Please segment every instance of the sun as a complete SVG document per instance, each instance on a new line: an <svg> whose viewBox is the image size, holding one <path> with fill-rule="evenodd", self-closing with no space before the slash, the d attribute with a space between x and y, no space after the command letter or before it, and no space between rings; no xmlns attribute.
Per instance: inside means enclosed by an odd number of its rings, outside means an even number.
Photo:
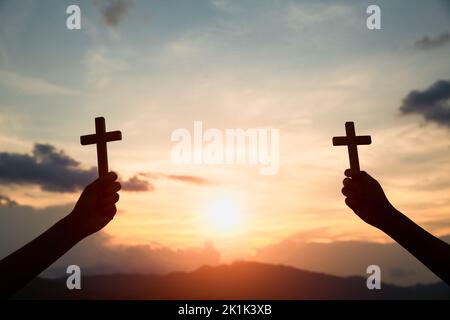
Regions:
<svg viewBox="0 0 450 320"><path fill-rule="evenodd" d="M229 198L222 198L211 201L206 211L206 218L209 228L214 232L220 232L221 234L228 233L226 234L232 233L237 230L241 222L241 215L240 208L237 201L233 199Z"/></svg>

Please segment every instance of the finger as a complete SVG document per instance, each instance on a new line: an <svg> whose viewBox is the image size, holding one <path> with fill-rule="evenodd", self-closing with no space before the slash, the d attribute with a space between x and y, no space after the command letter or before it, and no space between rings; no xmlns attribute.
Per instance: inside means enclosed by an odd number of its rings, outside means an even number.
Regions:
<svg viewBox="0 0 450 320"><path fill-rule="evenodd" d="M112 172L108 172L107 174L99 178L98 179L100 185L104 187L113 183L114 181L118 179L118 177L116 173Z"/></svg>
<svg viewBox="0 0 450 320"><path fill-rule="evenodd" d="M113 172L109 172L104 176L98 179L98 182L96 191L98 191L101 195L105 195L108 194L106 190L114 184L114 183L118 178L117 174Z"/></svg>
<svg viewBox="0 0 450 320"><path fill-rule="evenodd" d="M359 198L359 193L348 189L346 188L342 188L341 192L343 192L341 193L347 197L353 198L355 199Z"/></svg>
<svg viewBox="0 0 450 320"><path fill-rule="evenodd" d="M115 205L109 205L111 206L107 206L101 209L101 214L105 216L110 217L112 219L117 212L117 209Z"/></svg>
<svg viewBox="0 0 450 320"><path fill-rule="evenodd" d="M112 172L110 172L105 175L106 176L100 177L98 178L86 187L86 190L93 191L99 191L101 187L111 183L115 181L118 178L116 173Z"/></svg>
<svg viewBox="0 0 450 320"><path fill-rule="evenodd" d="M378 181L366 172L365 171L361 171L360 174L361 179L366 182L373 182L378 183Z"/></svg>
<svg viewBox="0 0 450 320"><path fill-rule="evenodd" d="M101 207L105 207L108 206L113 205L119 201L120 197L118 193L114 193L114 194L100 198L100 199L99 203Z"/></svg>
<svg viewBox="0 0 450 320"><path fill-rule="evenodd" d="M352 170L351 169L347 169L344 171L344 175L347 177L353 177L354 174Z"/></svg>
<svg viewBox="0 0 450 320"><path fill-rule="evenodd" d="M344 171L344 175L348 177L355 178L360 176L361 174L361 172L360 171L356 171L351 169L347 169Z"/></svg>
<svg viewBox="0 0 450 320"><path fill-rule="evenodd" d="M345 201L346 205L352 209L352 210L356 210L359 206L359 202L358 201L354 199L346 198Z"/></svg>
<svg viewBox="0 0 450 320"><path fill-rule="evenodd" d="M121 185L120 183L116 181L107 188L104 193L106 195L110 195L115 193L121 190Z"/></svg>
<svg viewBox="0 0 450 320"><path fill-rule="evenodd" d="M358 183L353 179L347 178L346 177L343 181L343 183L344 187L350 190L357 191L361 188L360 187Z"/></svg>
<svg viewBox="0 0 450 320"><path fill-rule="evenodd" d="M85 190L88 191L97 191L99 188L100 184L100 180L98 177L97 179L93 181L93 182L86 186Z"/></svg>
<svg viewBox="0 0 450 320"><path fill-rule="evenodd" d="M360 180L365 177L364 175L363 177L362 172L353 170L351 169L347 169L346 171L345 169L344 175L353 179L354 180ZM371 177L369 176L366 172L366 176L367 176Z"/></svg>
<svg viewBox="0 0 450 320"><path fill-rule="evenodd" d="M109 184L113 182L119 178L115 172L109 172L104 176L99 179L101 180L104 185Z"/></svg>

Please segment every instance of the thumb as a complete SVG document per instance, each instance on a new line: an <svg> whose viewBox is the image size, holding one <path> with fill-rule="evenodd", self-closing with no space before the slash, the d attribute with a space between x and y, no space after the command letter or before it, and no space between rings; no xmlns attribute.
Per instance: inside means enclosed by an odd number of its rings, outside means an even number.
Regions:
<svg viewBox="0 0 450 320"><path fill-rule="evenodd" d="M370 175L366 172L365 171L361 171L360 174L361 179L366 182L377 182L377 180L375 179Z"/></svg>
<svg viewBox="0 0 450 320"><path fill-rule="evenodd" d="M110 184L115 181L118 177L116 173L112 172L108 172L105 176L97 178L97 179L87 186L86 190L88 190L92 192L97 192L104 188L106 185Z"/></svg>

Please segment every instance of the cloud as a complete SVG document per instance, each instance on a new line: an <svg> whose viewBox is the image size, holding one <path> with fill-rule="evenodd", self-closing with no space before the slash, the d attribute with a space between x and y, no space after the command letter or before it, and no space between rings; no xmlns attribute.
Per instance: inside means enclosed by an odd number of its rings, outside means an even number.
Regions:
<svg viewBox="0 0 450 320"><path fill-rule="evenodd" d="M80 168L80 163L68 156L62 151L56 149L54 146L46 144L35 144L31 155L27 154L0 152L0 182L8 184L16 184L23 185L28 184L40 186L42 190L56 192L72 192L82 188L96 178L96 169L92 168L87 170Z"/></svg>
<svg viewBox="0 0 450 320"><path fill-rule="evenodd" d="M141 179L137 176L134 176L125 181L121 181L122 189L124 191L140 192L147 191L154 191L155 189L154 185L151 183L145 180Z"/></svg>
<svg viewBox="0 0 450 320"><path fill-rule="evenodd" d="M175 40L166 45L166 50L169 55L178 58L184 58L193 57L203 49L201 49L204 44L203 44L201 39L188 38L186 35L185 37Z"/></svg>
<svg viewBox="0 0 450 320"><path fill-rule="evenodd" d="M450 34L449 32L445 32L434 38L431 38L427 36L417 41L416 40L415 46L417 49L426 50L430 50L439 48L444 46L450 44Z"/></svg>
<svg viewBox="0 0 450 320"><path fill-rule="evenodd" d="M118 27L128 12L130 8L134 5L134 1L130 0L107 0L103 1L97 1L101 7L100 8L103 17L105 21L109 26L114 27Z"/></svg>
<svg viewBox="0 0 450 320"><path fill-rule="evenodd" d="M87 70L87 79L92 88L104 89L114 82L114 78L116 77L118 73L125 71L128 67L128 65L124 60L113 57L113 53L105 47L99 46L88 50L88 51L84 60Z"/></svg>
<svg viewBox="0 0 450 320"><path fill-rule="evenodd" d="M378 243L359 241L338 241L327 243L310 242L306 240L310 234L304 234L300 233L275 244L258 249L249 259L253 261L284 264L293 266L297 268L342 276L360 275L366 277L366 267L373 264L381 267L383 281L400 285L410 285L420 283L431 283L439 280L436 276L399 245L395 243ZM445 241L450 241L450 236L441 238Z"/></svg>
<svg viewBox="0 0 450 320"><path fill-rule="evenodd" d="M80 168L80 163L66 154L61 150L57 150L54 146L47 144L35 144L31 155L5 152L0 152L0 182L13 185L36 185L40 186L42 190L54 192L73 192L81 189L97 178L97 172L95 168L85 169ZM121 181L123 191L139 192L154 191L155 187L151 182L141 178L144 177L152 180L161 179L165 179L184 182L199 185L206 185L212 183L208 180L200 177L187 175L175 175L159 173L140 173L125 180ZM0 203L8 203L5 198L0 198Z"/></svg>
<svg viewBox="0 0 450 320"><path fill-rule="evenodd" d="M239 9L239 5L241 4L237 1L223 0L211 0L211 2L215 8L226 13L236 13Z"/></svg>
<svg viewBox="0 0 450 320"><path fill-rule="evenodd" d="M315 27L321 24L327 23L328 24L338 21L342 24L348 25L357 22L353 19L355 11L350 5L341 3L337 4L327 4L315 2L308 2L306 3L291 3L286 7L285 18L289 26L296 30L303 30L308 27Z"/></svg>
<svg viewBox="0 0 450 320"><path fill-rule="evenodd" d="M160 274L176 271L191 271L203 265L216 265L220 263L220 256L212 244L206 243L202 246L177 250L159 244L145 245L110 245L111 236L102 231L83 240L62 257L45 272L44 276L51 276L66 277L65 271L68 265L75 264L80 266L84 274L125 273ZM72 210L72 206L54 206L40 209L21 205L10 207L0 206L0 244L0 259L16 250L39 235ZM121 219L119 214L115 219Z"/></svg>
<svg viewBox="0 0 450 320"><path fill-rule="evenodd" d="M66 154L61 150L57 150L54 146L47 144L35 144L31 155L2 152L0 154L0 181L7 184L30 185L36 185L40 186L42 190L54 192L72 192L82 189L97 178L97 172L96 168L84 169L80 168L80 163ZM153 191L154 187L150 182L141 179L137 176L133 176L127 180L121 182L123 191L143 192L144 191ZM0 196L0 203L3 201Z"/></svg>
<svg viewBox="0 0 450 320"><path fill-rule="evenodd" d="M439 80L428 88L422 91L415 90L409 93L403 100L400 110L403 114L411 114L413 113L422 115L426 120L431 121L444 126L450 127L450 81L446 80Z"/></svg>
<svg viewBox="0 0 450 320"><path fill-rule="evenodd" d="M212 181L208 180L208 179L196 176L188 175L177 175L169 174L154 172L147 172L145 173L139 173L139 175L146 177L146 178L155 180L160 179L166 179L176 181L189 183L199 185L207 185L212 184Z"/></svg>
<svg viewBox="0 0 450 320"><path fill-rule="evenodd" d="M440 2L444 5L445 9L447 12L448 13L450 14L450 0L441 0Z"/></svg>
<svg viewBox="0 0 450 320"><path fill-rule="evenodd" d="M174 249L160 245L120 245L112 246L108 244L110 238L105 234L99 233L93 240L83 243L71 253L60 261L64 268L72 262L76 262L85 271L89 274L122 273L163 274L176 271L192 271L204 265L218 265L220 262L220 255L211 243L206 243L202 246L183 249ZM49 272L55 273L59 270L56 265Z"/></svg>
<svg viewBox="0 0 450 320"><path fill-rule="evenodd" d="M59 85L48 82L43 79L20 75L19 74L4 70L0 70L0 84L17 90L23 93L33 95L76 95L80 92Z"/></svg>
<svg viewBox="0 0 450 320"><path fill-rule="evenodd" d="M190 183L200 185L206 185L211 183L209 180L199 177L187 175L166 175L166 176L168 179L178 181Z"/></svg>
<svg viewBox="0 0 450 320"><path fill-rule="evenodd" d="M15 201L6 196L0 194L0 206L5 206L9 207L16 206L19 204Z"/></svg>
<svg viewBox="0 0 450 320"><path fill-rule="evenodd" d="M396 278L401 278L416 274L415 273L414 270L410 270L404 269L400 267L393 267L388 270L390 276Z"/></svg>
<svg viewBox="0 0 450 320"><path fill-rule="evenodd" d="M122 189L124 191L138 192L149 191L155 191L155 185L147 180L158 180L162 179L193 184L198 185L208 185L213 183L207 179L201 177L188 175L178 175L168 174L156 172L147 172L145 173L139 173L125 181L121 181Z"/></svg>

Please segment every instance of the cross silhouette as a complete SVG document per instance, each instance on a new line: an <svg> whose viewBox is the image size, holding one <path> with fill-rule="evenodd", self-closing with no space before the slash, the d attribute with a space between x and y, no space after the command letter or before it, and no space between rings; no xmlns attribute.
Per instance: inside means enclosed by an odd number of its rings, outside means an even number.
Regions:
<svg viewBox="0 0 450 320"><path fill-rule="evenodd" d="M82 136L80 138L81 145L86 145L97 144L97 149L98 171L99 177L102 177L107 174L109 170L108 167L107 142L118 141L122 139L122 135L120 131L106 132L105 118L101 117L95 118L95 123L96 133L94 134Z"/></svg>
<svg viewBox="0 0 450 320"><path fill-rule="evenodd" d="M332 141L334 146L348 146L348 152L350 164L350 168L352 171L359 172L360 170L357 146L360 145L367 145L371 144L371 136L356 136L355 131L354 122L346 122L345 124L346 132L346 136L337 137L333 137Z"/></svg>

